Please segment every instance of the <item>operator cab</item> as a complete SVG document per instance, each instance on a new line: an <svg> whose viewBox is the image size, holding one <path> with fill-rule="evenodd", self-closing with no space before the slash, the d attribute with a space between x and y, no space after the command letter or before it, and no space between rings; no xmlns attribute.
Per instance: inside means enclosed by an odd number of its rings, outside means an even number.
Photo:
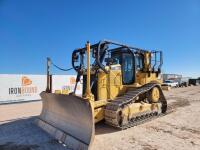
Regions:
<svg viewBox="0 0 200 150"><path fill-rule="evenodd" d="M117 67L117 70L121 70L122 74L121 76L123 85L130 85L136 82L136 76L139 72L144 73L148 73L149 77L151 73L155 73L159 75L161 71L162 61L162 51L149 51L138 48L132 47L118 43L110 41L101 41L98 43L90 46L90 73L90 80L91 90L97 100L97 92L98 86L97 84L99 76L99 72L103 71L106 74L110 73L107 69L109 66L111 70L116 68L116 64L120 64L121 68ZM87 80L87 68L86 63L87 65L86 57L87 51L86 47L74 50L72 54L72 65L77 73L76 83L74 91L75 94L77 84L80 80L81 76L83 76L83 94L85 93Z"/></svg>
<svg viewBox="0 0 200 150"><path fill-rule="evenodd" d="M126 85L133 84L135 81L135 75L137 70L142 70L143 66L144 66L143 57L142 55L136 54L134 52L127 48L123 48L123 47L111 51L111 57L113 60L113 64L119 64L121 65L122 77L123 84Z"/></svg>

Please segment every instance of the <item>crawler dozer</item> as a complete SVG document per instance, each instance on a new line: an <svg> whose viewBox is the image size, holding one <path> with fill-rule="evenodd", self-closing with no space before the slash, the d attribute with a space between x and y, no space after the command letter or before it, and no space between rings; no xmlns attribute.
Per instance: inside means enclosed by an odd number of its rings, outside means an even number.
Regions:
<svg viewBox="0 0 200 150"><path fill-rule="evenodd" d="M41 114L36 121L38 125L61 142L65 143L70 149L89 149L93 141L95 133L95 124L101 121L105 121L105 123L116 128L125 129L133 126L140 122L152 117L156 117L166 112L167 108L167 102L163 94L161 87L161 82L160 78L161 68L163 62L162 51L153 50L153 51L137 48L107 40L103 40L96 44L92 45L88 42L87 42L84 48L80 48L73 51L72 56L72 64L73 68L77 73L75 88L72 93L56 93L52 92L52 75L49 73L50 61L48 61L47 74L47 89L39 95L42 97L43 107ZM82 96L78 96L75 94L77 85L80 81L83 85Z"/></svg>

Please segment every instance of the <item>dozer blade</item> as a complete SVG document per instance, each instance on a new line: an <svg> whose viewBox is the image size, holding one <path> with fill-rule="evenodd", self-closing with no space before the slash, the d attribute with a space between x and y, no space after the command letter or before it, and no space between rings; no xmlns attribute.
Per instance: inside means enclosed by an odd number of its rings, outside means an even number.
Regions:
<svg viewBox="0 0 200 150"><path fill-rule="evenodd" d="M72 95L66 95L56 94L43 92L39 95L42 97L43 105L42 111L36 122L38 126L39 126L44 130L53 136L58 140L66 144L67 147L71 149L79 149L83 150L85 149L89 149L90 146L93 140L94 134L94 124L93 111L90 103L80 97L79 97Z"/></svg>

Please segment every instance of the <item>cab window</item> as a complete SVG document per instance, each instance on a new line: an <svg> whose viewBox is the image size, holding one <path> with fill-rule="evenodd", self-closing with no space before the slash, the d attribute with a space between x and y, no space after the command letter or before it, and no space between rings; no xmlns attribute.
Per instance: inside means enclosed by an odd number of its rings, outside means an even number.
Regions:
<svg viewBox="0 0 200 150"><path fill-rule="evenodd" d="M133 83L134 79L134 68L133 57L132 55L128 53L124 53L123 56L122 63L123 61L122 66L122 72L123 80L123 84L129 84Z"/></svg>
<svg viewBox="0 0 200 150"><path fill-rule="evenodd" d="M136 68L138 70L142 70L143 68L143 56L141 55L137 55L135 56Z"/></svg>

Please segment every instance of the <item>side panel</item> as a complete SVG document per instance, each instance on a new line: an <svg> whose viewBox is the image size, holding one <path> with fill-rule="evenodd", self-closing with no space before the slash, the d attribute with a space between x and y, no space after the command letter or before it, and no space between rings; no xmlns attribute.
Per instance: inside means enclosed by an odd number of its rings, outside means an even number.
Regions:
<svg viewBox="0 0 200 150"><path fill-rule="evenodd" d="M98 84L97 89L98 87L98 100L107 100L108 96L108 92L107 81L107 74L106 74L102 71L100 71L98 75Z"/></svg>
<svg viewBox="0 0 200 150"><path fill-rule="evenodd" d="M110 82L109 87L109 99L113 99L112 100L116 98L116 97L123 92L121 90L123 89L122 82L122 75L121 70L110 70L109 77L109 84Z"/></svg>
<svg viewBox="0 0 200 150"><path fill-rule="evenodd" d="M156 73L150 73L150 75L147 73L138 72L136 75L136 83L140 83L138 84L143 85L149 83L153 81L157 83L162 83L161 79L159 79L156 75Z"/></svg>
<svg viewBox="0 0 200 150"><path fill-rule="evenodd" d="M100 72L98 76L98 100L102 100L113 99L120 94L123 93L122 76L121 70L110 70L108 74L103 73L105 72ZM120 66L119 68L121 68Z"/></svg>

